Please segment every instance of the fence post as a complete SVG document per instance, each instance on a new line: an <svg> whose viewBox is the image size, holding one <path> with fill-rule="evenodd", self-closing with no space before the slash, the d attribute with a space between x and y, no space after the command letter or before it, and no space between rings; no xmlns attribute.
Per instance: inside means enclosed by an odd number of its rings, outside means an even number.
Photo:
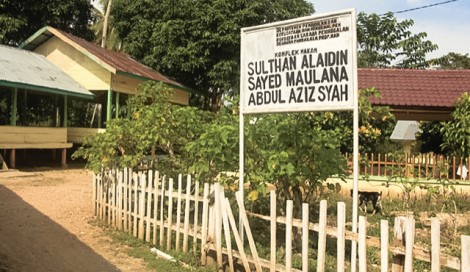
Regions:
<svg viewBox="0 0 470 272"><path fill-rule="evenodd" d="M462 235L461 238L461 263L461 271L470 271L470 236L468 236Z"/></svg>
<svg viewBox="0 0 470 272"><path fill-rule="evenodd" d="M317 268L317 272L323 272L325 269L325 265L326 243L326 237L327 215L327 201L325 200L321 200L320 203L319 223L318 240L318 251Z"/></svg>
<svg viewBox="0 0 470 272"><path fill-rule="evenodd" d="M134 195L133 212L133 236L136 237L137 237L137 227L138 205L137 206L138 202L138 176L134 171L133 175L134 189Z"/></svg>
<svg viewBox="0 0 470 272"><path fill-rule="evenodd" d="M214 211L215 219L215 240L216 244L217 262L219 269L221 269L223 264L222 255L222 231L221 227L222 227L221 205L221 196L220 198L221 191L219 182L214 184L215 212Z"/></svg>
<svg viewBox="0 0 470 272"><path fill-rule="evenodd" d="M178 191L177 199L177 203L176 222L176 233L175 250L179 250L180 241L180 237L181 229L180 231L181 223L181 211L182 191L182 174L179 174L178 177L178 188L177 193Z"/></svg>
<svg viewBox="0 0 470 272"><path fill-rule="evenodd" d="M123 221L124 228L123 228L126 233L128 230L128 223L130 219L129 215L128 204L128 197L129 199L128 192L128 179L129 181L128 174L128 168L124 168L123 171L123 202L124 208L123 206L124 218L124 223Z"/></svg>
<svg viewBox="0 0 470 272"><path fill-rule="evenodd" d="M380 239L381 245L381 272L388 272L388 264L389 260L388 256L389 240L389 229L388 220L381 220L381 229L380 227L381 235Z"/></svg>
<svg viewBox="0 0 470 272"><path fill-rule="evenodd" d="M277 217L276 196L276 191L271 189L270 194L270 219L271 239L271 243L270 248L271 246L270 263L270 270L271 272L275 272L276 270L276 230L277 224L276 226Z"/></svg>
<svg viewBox="0 0 470 272"><path fill-rule="evenodd" d="M359 271L364 272L368 271L367 270L367 256L366 252L367 248L366 243L366 236L367 232L366 223L366 217L362 216L359 216L359 222L358 227L359 225L358 236L358 247L359 267Z"/></svg>
<svg viewBox="0 0 470 272"><path fill-rule="evenodd" d="M408 216L406 219L406 223L405 242L405 271L413 271L413 248L414 244L415 226L415 220L412 216Z"/></svg>
<svg viewBox="0 0 470 272"><path fill-rule="evenodd" d="M345 262L345 232L346 226L345 228L346 218L346 206L344 202L338 202L337 205L337 271L340 272L344 272L345 270L344 264Z"/></svg>
<svg viewBox="0 0 470 272"><path fill-rule="evenodd" d="M142 173L139 175L140 183L140 189L139 198L140 196L139 202L138 213L139 221L138 238L142 240L144 240L144 229L145 209L145 203L146 183L146 174Z"/></svg>
<svg viewBox="0 0 470 272"><path fill-rule="evenodd" d="M309 245L308 247L309 237L309 204L307 203L303 203L302 206L302 271L304 272L308 272L308 262L309 258L308 253Z"/></svg>
<svg viewBox="0 0 470 272"><path fill-rule="evenodd" d="M153 198L154 202L153 217L153 244L156 245L157 243L157 232L158 212L158 192L160 181L160 176L158 171L156 171L154 177L154 188L153 193L154 197Z"/></svg>
<svg viewBox="0 0 470 272"><path fill-rule="evenodd" d="M196 253L197 249L197 236L199 209L199 182L200 181L196 180L195 185L195 191L194 195L195 199L194 221L194 227L193 232L194 230L193 243L193 252ZM190 177L188 174L188 178Z"/></svg>
<svg viewBox="0 0 470 272"><path fill-rule="evenodd" d="M431 221L431 266L432 272L439 272L440 270L440 221L436 218L432 218Z"/></svg>
<svg viewBox="0 0 470 272"><path fill-rule="evenodd" d="M405 223L405 217L396 217L394 223L394 232L393 245L396 246L404 247L404 243ZM392 266L392 272L403 272L404 270L405 256L401 254L395 254L393 255Z"/></svg>
<svg viewBox="0 0 470 272"><path fill-rule="evenodd" d="M206 247L207 238L208 224L208 220L209 192L209 185L208 183L204 183L203 200L203 204L202 223L201 244L201 262L204 266L207 262Z"/></svg>
<svg viewBox="0 0 470 272"><path fill-rule="evenodd" d="M229 224L227 214L225 211L225 197L223 189L221 193L220 191L220 206L222 218L224 234L227 248L227 252L230 271L233 272L235 271L234 268L232 250L231 242L231 238Z"/></svg>
<svg viewBox="0 0 470 272"><path fill-rule="evenodd" d="M173 178L170 178L169 181L168 199L168 203L167 230L167 242L166 247L168 251L171 247L172 233L172 220L173 200Z"/></svg>
<svg viewBox="0 0 470 272"><path fill-rule="evenodd" d="M145 233L145 240L148 244L150 241L151 235L150 231L151 219L151 206L152 202L153 176L153 171L149 169L146 181L144 179L144 184L146 183L145 189L146 188L144 196L147 195L146 200L147 201L146 206L146 213L145 220L146 218Z"/></svg>
<svg viewBox="0 0 470 272"><path fill-rule="evenodd" d="M189 224L190 203L190 201L191 181L191 177L189 174L187 177L185 200L184 225L183 246L183 252L187 252L188 250L188 244ZM195 202L195 206L199 203ZM196 228L196 224L194 224L194 228Z"/></svg>
<svg viewBox="0 0 470 272"><path fill-rule="evenodd" d="M286 225L285 244L286 242L285 249L285 263L286 271L289 272L291 271L292 263L292 233L293 211L293 201L291 200L287 200L286 207Z"/></svg>
<svg viewBox="0 0 470 272"><path fill-rule="evenodd" d="M160 224L159 229L160 231L159 236L160 234L159 240L159 244L160 248L163 248L164 232L164 206L165 200L164 202L165 194L165 180L166 176L163 176L161 185L160 204Z"/></svg>

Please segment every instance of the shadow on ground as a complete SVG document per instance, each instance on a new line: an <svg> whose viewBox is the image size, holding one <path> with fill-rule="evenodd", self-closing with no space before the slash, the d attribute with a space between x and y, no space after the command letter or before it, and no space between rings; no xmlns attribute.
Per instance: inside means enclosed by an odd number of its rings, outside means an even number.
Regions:
<svg viewBox="0 0 470 272"><path fill-rule="evenodd" d="M112 265L82 242L75 236L27 203L13 192L4 186L0 184L0 272L7 271L113 271L119 271L116 267Z"/></svg>

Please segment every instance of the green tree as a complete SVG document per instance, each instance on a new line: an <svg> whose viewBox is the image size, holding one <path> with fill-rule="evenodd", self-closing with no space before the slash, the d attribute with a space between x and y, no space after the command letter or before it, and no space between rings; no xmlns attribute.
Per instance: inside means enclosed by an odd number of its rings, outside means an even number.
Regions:
<svg viewBox="0 0 470 272"><path fill-rule="evenodd" d="M362 12L358 14L357 25L358 57L358 67L389 67L394 66L402 68L422 68L427 67L426 54L435 50L439 47L426 39L427 35L425 32L414 34L408 29L414 24L413 20L405 20L400 22L395 18L391 12L382 15L372 14L368 14Z"/></svg>
<svg viewBox="0 0 470 272"><path fill-rule="evenodd" d="M451 154L457 157L466 158L470 157L470 96L466 91L456 102L455 110L452 113L452 121L443 124L441 131L443 136L443 142L442 147L450 150Z"/></svg>
<svg viewBox="0 0 470 272"><path fill-rule="evenodd" d="M4 0L0 2L0 43L15 46L22 42L41 28L47 25L63 30L77 36L90 40L94 39L93 32L88 28L93 21L92 12L92 6L89 0L71 0L67 1L55 0L44 1L28 0L19 1L13 0Z"/></svg>
<svg viewBox="0 0 470 272"><path fill-rule="evenodd" d="M457 53L451 52L446 55L436 59L431 60L430 62L432 65L436 65L441 69L470 69L470 59L469 54L465 54L465 55Z"/></svg>
<svg viewBox="0 0 470 272"><path fill-rule="evenodd" d="M205 108L217 111L221 105L221 99L224 94L238 93L238 85L240 45L240 28L312 14L314 10L312 4L304 0L294 0L290 1L280 0L231 1L227 0L206 0L202 1L174 0L147 1L143 0L116 0L112 12L115 26L125 44L125 51L138 60L173 78L198 92L193 98Z"/></svg>

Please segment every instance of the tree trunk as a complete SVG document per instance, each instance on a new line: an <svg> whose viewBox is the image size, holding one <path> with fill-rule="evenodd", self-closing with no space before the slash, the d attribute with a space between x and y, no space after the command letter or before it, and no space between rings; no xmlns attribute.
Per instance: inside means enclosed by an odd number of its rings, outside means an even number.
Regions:
<svg viewBox="0 0 470 272"><path fill-rule="evenodd" d="M106 44L107 35L108 25L108 21L111 9L112 4L112 0L108 0L108 4L106 10L104 18L103 29L102 41L101 42L101 47L105 48Z"/></svg>

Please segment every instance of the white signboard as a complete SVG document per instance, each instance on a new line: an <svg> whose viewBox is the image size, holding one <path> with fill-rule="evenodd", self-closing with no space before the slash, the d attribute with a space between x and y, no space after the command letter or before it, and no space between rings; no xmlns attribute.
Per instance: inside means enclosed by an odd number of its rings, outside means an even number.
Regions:
<svg viewBox="0 0 470 272"><path fill-rule="evenodd" d="M354 10L347 10L318 16L311 16L275 23L242 29L241 38L241 90L241 114L254 113L312 111L343 110L354 110L354 93L357 85L356 44L356 38Z"/></svg>

